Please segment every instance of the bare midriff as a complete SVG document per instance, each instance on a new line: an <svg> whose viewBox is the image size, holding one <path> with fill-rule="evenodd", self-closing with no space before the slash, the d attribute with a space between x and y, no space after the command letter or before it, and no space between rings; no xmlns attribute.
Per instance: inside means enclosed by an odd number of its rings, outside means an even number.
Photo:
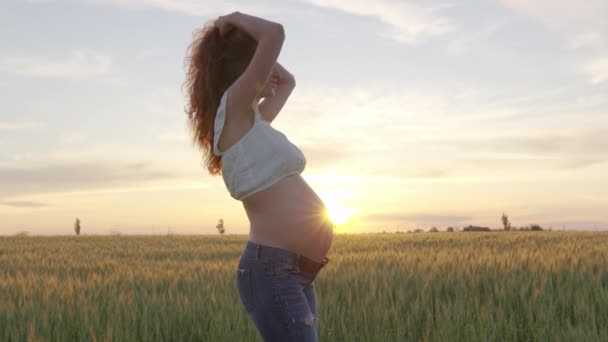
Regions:
<svg viewBox="0 0 608 342"><path fill-rule="evenodd" d="M334 225L328 217L325 205L299 173L285 177L269 187L243 199L243 205L250 221L250 227L249 240L256 243L285 249L305 256L319 263L328 254L333 238L333 231Z"/></svg>

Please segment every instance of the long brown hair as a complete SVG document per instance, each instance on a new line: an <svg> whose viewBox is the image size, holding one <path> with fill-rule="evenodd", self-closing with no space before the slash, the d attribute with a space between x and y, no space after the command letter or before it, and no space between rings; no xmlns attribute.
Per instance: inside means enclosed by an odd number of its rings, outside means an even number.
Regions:
<svg viewBox="0 0 608 342"><path fill-rule="evenodd" d="M222 95L228 88L243 72L251 60L259 43L248 33L235 26L222 37L214 20L208 22L200 29L193 32L193 42L189 45L185 60L187 69L184 87L187 92L188 100L185 110L188 117L188 124L192 137L192 143L202 152L206 167L211 175L221 174L221 156L214 156L213 151L214 127L215 119Z"/></svg>

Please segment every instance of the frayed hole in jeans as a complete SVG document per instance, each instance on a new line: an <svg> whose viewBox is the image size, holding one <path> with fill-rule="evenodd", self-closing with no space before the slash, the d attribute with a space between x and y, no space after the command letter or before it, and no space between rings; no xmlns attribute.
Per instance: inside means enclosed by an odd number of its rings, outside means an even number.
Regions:
<svg viewBox="0 0 608 342"><path fill-rule="evenodd" d="M315 322L316 318L314 314L312 313L311 313L305 317L304 322L307 326L313 326Z"/></svg>

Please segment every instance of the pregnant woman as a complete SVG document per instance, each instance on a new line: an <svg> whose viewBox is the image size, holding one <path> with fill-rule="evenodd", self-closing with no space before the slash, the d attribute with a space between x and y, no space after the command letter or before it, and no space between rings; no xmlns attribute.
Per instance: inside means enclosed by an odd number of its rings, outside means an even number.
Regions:
<svg viewBox="0 0 608 342"><path fill-rule="evenodd" d="M314 281L319 272L329 261L327 255L332 242L334 225L328 217L326 206L300 175L306 166L306 159L301 150L282 133L271 125L295 87L295 78L277 61L285 38L283 25L237 11L209 22L195 34L189 51L186 83L189 99L187 111L194 144L205 153L205 166L212 175L222 174L224 183L231 196L242 203L250 222L249 236L235 273L241 303L265 341L318 341L319 321Z"/></svg>

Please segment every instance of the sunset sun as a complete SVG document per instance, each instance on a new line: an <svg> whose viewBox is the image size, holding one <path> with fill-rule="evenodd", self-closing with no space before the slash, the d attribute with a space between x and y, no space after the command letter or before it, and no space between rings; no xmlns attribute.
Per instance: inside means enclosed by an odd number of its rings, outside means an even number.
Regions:
<svg viewBox="0 0 608 342"><path fill-rule="evenodd" d="M337 226L345 226L351 222L357 210L342 204L344 198L337 193L329 192L331 193L325 192L322 195L326 208L325 215Z"/></svg>
<svg viewBox="0 0 608 342"><path fill-rule="evenodd" d="M339 226L346 224L352 216L354 212L354 209L349 208L342 206L338 204L327 204L327 215L333 223Z"/></svg>

